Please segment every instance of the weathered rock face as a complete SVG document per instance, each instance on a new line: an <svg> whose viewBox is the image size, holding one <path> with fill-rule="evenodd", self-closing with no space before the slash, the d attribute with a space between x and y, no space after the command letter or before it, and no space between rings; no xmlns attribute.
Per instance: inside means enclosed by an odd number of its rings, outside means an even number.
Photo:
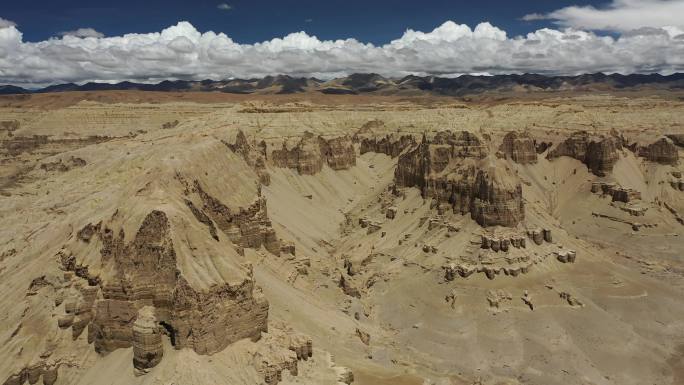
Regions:
<svg viewBox="0 0 684 385"><path fill-rule="evenodd" d="M594 193L599 193L610 196L612 199L612 201L617 201L627 203L637 200L641 200L641 193L633 189L625 188L614 183L604 182L595 182L592 184L591 191Z"/></svg>
<svg viewBox="0 0 684 385"><path fill-rule="evenodd" d="M646 146L642 146L638 148L638 152L639 156L643 157L649 161L662 164L675 165L678 163L679 157L677 146L674 144L673 140L667 137L663 137L656 141Z"/></svg>
<svg viewBox="0 0 684 385"><path fill-rule="evenodd" d="M427 184L427 179L429 175L442 172L452 160L461 160L467 158L481 159L487 155L486 147L475 134L466 131L462 131L458 133L443 131L437 134L431 142L424 136L419 146L415 149L399 157L395 178L397 185L408 187L412 186L423 187Z"/></svg>
<svg viewBox="0 0 684 385"><path fill-rule="evenodd" d="M258 145L254 146L249 143L245 134L240 130L237 134L235 143L233 144L225 143L228 148L235 153L241 156L249 166L251 166L256 171L261 183L265 185L270 185L270 176L266 170L266 160L267 156L266 151L266 143L262 140Z"/></svg>
<svg viewBox="0 0 684 385"><path fill-rule="evenodd" d="M203 204L202 214L211 218L218 228L225 233L232 242L242 248L258 248L263 245L268 251L275 255L280 255L280 243L268 217L266 199L260 195L252 205L245 208L240 208L239 212L234 212L228 207L204 191L198 182L194 182L194 190L199 196Z"/></svg>
<svg viewBox="0 0 684 385"><path fill-rule="evenodd" d="M350 138L346 136L330 139L326 139L320 136L316 138L312 133L306 132L296 146L291 149L287 149L287 145L284 141L281 149L272 151L271 157L271 161L276 167L296 169L300 174L307 175L312 175L320 172L325 164L335 170L348 169L356 164L356 156L353 144Z"/></svg>
<svg viewBox="0 0 684 385"><path fill-rule="evenodd" d="M225 284L199 291L190 286L177 267L176 253L170 233L170 222L164 212L156 210L148 213L131 243L125 243L123 228L117 232L105 226L97 235L102 243L101 255L103 264L112 274L101 279L102 299L95 301L93 322L89 326L89 340L93 341L98 352L108 352L120 347L129 347L136 342L136 322L139 310L145 306L153 306L158 321L169 335L173 345L178 348L191 348L201 354L213 353L240 339L247 338L258 339L263 331L267 331L268 302L260 295L254 292L254 284L250 273L244 281L236 285ZM149 320L142 320L138 329L142 343L144 333L150 334L150 340L156 341L155 332L143 329L149 326ZM143 365L154 363L155 357L139 363Z"/></svg>
<svg viewBox="0 0 684 385"><path fill-rule="evenodd" d="M452 205L454 211L463 214L470 213L472 218L483 226L514 226L524 219L524 207L521 184L506 180L506 175L497 174L496 167L481 168L478 161L487 155L486 148L475 134L467 132L456 133L440 132L432 142L424 138L418 148L400 155L395 173L395 181L398 186L420 188L423 198L434 198L439 202L447 202Z"/></svg>
<svg viewBox="0 0 684 385"><path fill-rule="evenodd" d="M254 366L262 374L265 384L274 385L282 380L282 374L286 369L293 376L297 376L299 372L298 367L298 361L307 360L313 356L313 346L311 338L293 331L289 330L283 332L269 333L259 348L253 354Z"/></svg>
<svg viewBox="0 0 684 385"><path fill-rule="evenodd" d="M529 164L537 162L537 154L534 140L529 135L527 132L518 133L516 132L509 132L504 136L503 141L499 149L507 159L510 159L519 164Z"/></svg>
<svg viewBox="0 0 684 385"><path fill-rule="evenodd" d="M415 138L411 135L403 135L398 138L391 134L380 138L375 137L363 138L360 145L360 154L364 154L369 152L380 153L387 155L393 158L399 156L403 151L416 145Z"/></svg>
<svg viewBox="0 0 684 385"><path fill-rule="evenodd" d="M155 366L161 361L163 354L162 336L154 313L154 309L150 306L145 306L138 311L137 318L133 325L133 364L135 369L144 373L146 370Z"/></svg>
<svg viewBox="0 0 684 385"><path fill-rule="evenodd" d="M334 170L341 170L348 169L356 164L356 153L351 139L347 136L343 136L327 140L319 136L319 146L323 157L330 168Z"/></svg>
<svg viewBox="0 0 684 385"><path fill-rule="evenodd" d="M586 164L590 171L598 176L604 176L608 173L612 172L613 167L619 158L618 150L622 148L622 142L620 138L613 136L592 139L586 131L582 131L573 134L548 153L547 159L554 159L563 156L568 156L576 159Z"/></svg>

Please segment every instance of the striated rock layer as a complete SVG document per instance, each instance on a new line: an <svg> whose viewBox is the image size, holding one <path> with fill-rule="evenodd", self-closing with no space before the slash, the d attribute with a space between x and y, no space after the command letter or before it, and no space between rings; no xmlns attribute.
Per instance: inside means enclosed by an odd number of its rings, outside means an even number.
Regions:
<svg viewBox="0 0 684 385"><path fill-rule="evenodd" d="M509 132L504 136L503 141L499 149L500 152L508 159L510 159L519 164L531 164L537 162L537 150L534 141L527 132L517 133L519 132Z"/></svg>
<svg viewBox="0 0 684 385"><path fill-rule="evenodd" d="M379 138L374 136L372 137L363 138L360 143L360 154L364 154L369 152L380 153L387 155L393 158L398 156L405 150L416 145L415 138L411 135L403 135L398 138L391 134Z"/></svg>
<svg viewBox="0 0 684 385"><path fill-rule="evenodd" d="M618 150L622 149L622 140L615 136L593 138L585 131L580 131L573 134L549 152L547 159L554 159L563 156L573 157L586 165L592 173L598 176L604 176L608 173L612 172L613 167L619 158Z"/></svg>
<svg viewBox="0 0 684 385"><path fill-rule="evenodd" d="M191 287L178 269L176 252L171 235L170 221L163 211L153 210L144 219L132 241L126 244L124 230L116 231L105 225L95 236L102 242L101 255L103 264L111 273L101 279L101 299L94 303L94 318L88 329L88 340L94 342L96 351L103 353L138 343L138 351L149 349L154 350L155 357L138 359L137 366L154 366L156 358L161 358L161 353L155 346L156 336L149 319L144 319L136 325L139 310L145 306L153 306L155 315L176 348L190 348L201 354L208 354L220 351L233 342L245 338L258 339L267 328L268 302L254 290L254 282L250 275L237 285L225 284L215 286L203 292ZM151 318L146 312L145 318Z"/></svg>
<svg viewBox="0 0 684 385"><path fill-rule="evenodd" d="M332 169L337 170L348 169L356 164L356 155L352 141L348 136L344 136L330 139L326 139L321 136L317 137L307 131L295 147L288 149L286 142L284 141L281 149L272 151L271 156L271 161L276 167L296 169L300 174L307 175L312 175L321 171L324 165L328 165Z"/></svg>
<svg viewBox="0 0 684 385"><path fill-rule="evenodd" d="M145 372L144 371L157 365L161 360L163 356L163 351L162 336L159 328L161 327L156 321L153 308L149 306L145 306L138 311L137 318L133 326L133 364L135 369Z"/></svg>
<svg viewBox="0 0 684 385"><path fill-rule="evenodd" d="M663 137L652 143L646 146L642 146L638 148L638 152L639 156L643 157L649 161L662 164L673 165L678 164L679 156L677 147L672 139L667 137Z"/></svg>
<svg viewBox="0 0 684 385"><path fill-rule="evenodd" d="M441 132L431 141L424 137L421 143L415 149L400 156L395 174L395 181L399 187L420 187L423 198L434 198L439 202L447 202L452 205L454 211L463 214L470 213L472 218L482 226L515 226L524 219L524 207L521 184L512 180L509 176L497 171L496 162L484 160L487 155L487 149L476 135L464 131L459 133Z"/></svg>

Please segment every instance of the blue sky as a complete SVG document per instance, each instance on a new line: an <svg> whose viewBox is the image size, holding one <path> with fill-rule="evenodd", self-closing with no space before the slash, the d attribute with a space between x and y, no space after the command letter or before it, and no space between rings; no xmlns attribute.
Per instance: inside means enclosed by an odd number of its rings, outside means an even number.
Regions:
<svg viewBox="0 0 684 385"><path fill-rule="evenodd" d="M524 15L534 13L546 13L570 5L602 5L601 1L485 0L468 1L440 0L406 1L396 0L237 0L227 1L197 0L189 1L135 0L101 1L65 0L27 0L23 1L8 1L0 7L0 17L14 21L23 33L25 41L40 41L67 31L87 27L92 28L110 37L127 33L143 33L159 31L182 20L190 21L199 31L221 31L241 43L255 43L302 30L325 40L352 37L362 41L382 44L398 37L408 28L424 31L431 30L448 20L473 26L483 21L487 21L505 30L512 36L523 34L545 26L554 26L551 20L527 21L518 20ZM219 10L219 4L229 4L230 10Z"/></svg>
<svg viewBox="0 0 684 385"><path fill-rule="evenodd" d="M507 1L482 0L470 1L426 0L421 1L359 0L196 0L192 1L120 0L115 2L26 0L6 2L0 8L0 83L34 87L57 83L97 81L104 82L130 81L155 82L167 79L217 79L258 77L281 74L327 79L357 72L375 72L386 76L486 74L532 73L562 75L589 73L671 73L684 71L684 0L543 1L539 0Z"/></svg>

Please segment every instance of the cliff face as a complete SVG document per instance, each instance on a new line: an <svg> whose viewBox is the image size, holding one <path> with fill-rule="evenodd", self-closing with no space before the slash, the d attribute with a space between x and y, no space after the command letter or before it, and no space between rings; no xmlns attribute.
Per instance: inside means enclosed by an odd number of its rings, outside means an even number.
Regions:
<svg viewBox="0 0 684 385"><path fill-rule="evenodd" d="M234 144L224 143L229 149L243 158L247 164L255 170L261 183L268 186L270 183L270 176L266 170L266 160L267 156L266 149L266 144L263 140L257 145L250 144L246 136L240 129L236 136L236 141Z"/></svg>
<svg viewBox="0 0 684 385"><path fill-rule="evenodd" d="M522 198L522 188L519 183L505 179L503 175L497 175L496 167L484 166L483 158L487 157L487 150L478 137L468 132L453 133L449 132L439 132L431 142L425 136L420 145L416 148L399 156L397 168L395 172L395 181L398 186L420 188L423 198L433 198L440 202L447 202L452 206L454 211L463 214L470 213L472 218L482 226L515 226L524 219L524 204Z"/></svg>
<svg viewBox="0 0 684 385"><path fill-rule="evenodd" d="M622 148L622 143L621 139L614 136L604 137L592 139L586 131L582 131L573 134L548 153L547 159L554 159L563 156L568 156L576 159L587 165L590 171L598 176L604 176L608 173L612 172L613 167L619 158L618 150Z"/></svg>
<svg viewBox="0 0 684 385"><path fill-rule="evenodd" d="M514 132L509 132L504 136L503 141L499 149L507 159L510 159L519 164L531 164L537 162L537 151L534 140L529 135L527 132L520 133Z"/></svg>
<svg viewBox="0 0 684 385"><path fill-rule="evenodd" d="M327 140L319 136L319 145L322 157L324 158L329 167L335 170L341 170L348 169L356 164L356 153L351 139L347 136L343 136Z"/></svg>
<svg viewBox="0 0 684 385"><path fill-rule="evenodd" d="M95 301L93 309L93 321L89 324L88 339L94 343L97 352L108 352L123 347L131 347L136 339L134 331L138 331L138 342L143 341L146 334L152 342L156 341L155 331L149 327L150 313L134 328L139 308L153 305L155 318L164 328L175 348L190 348L201 354L208 354L220 351L230 344L242 338L258 339L262 331L267 331L268 302L254 292L254 283L250 276L238 285L223 284L206 291L198 291L190 286L177 267L176 249L171 238L169 220L163 211L154 210L147 215L131 242L125 243L123 230L115 231L106 226L94 235L104 244L101 250L103 265L108 266L111 274L101 278L101 299ZM139 360L138 366L156 364L162 357L156 346L150 346L159 356L146 363ZM137 349L148 349L141 345Z"/></svg>
<svg viewBox="0 0 684 385"><path fill-rule="evenodd" d="M662 164L675 165L678 163L679 158L678 149L673 140L667 137L663 137L656 141L646 146L642 146L638 148L638 152L639 156L643 157L649 161Z"/></svg>
<svg viewBox="0 0 684 385"><path fill-rule="evenodd" d="M221 202L204 191L198 182L194 182L194 190L203 203L203 211L194 214L196 216L211 218L216 225L238 248L238 252L245 248L258 248L263 246L274 255L280 255L280 243L268 217L265 197L259 196L253 204L236 212L233 211ZM201 223L205 221L198 218Z"/></svg>
<svg viewBox="0 0 684 385"><path fill-rule="evenodd" d="M282 168L289 168L297 170L300 174L307 175L312 175L320 172L325 164L335 170L348 169L356 164L356 156L353 144L350 138L346 136L330 139L326 139L320 136L316 137L307 131L295 147L288 149L286 142L284 141L281 149L272 151L271 160L274 166Z"/></svg>
<svg viewBox="0 0 684 385"><path fill-rule="evenodd" d="M381 153L389 156L393 158L398 156L405 150L416 145L415 138L411 135L403 135L398 138L391 134L380 138L376 137L362 138L360 144L360 154L364 154L368 152Z"/></svg>

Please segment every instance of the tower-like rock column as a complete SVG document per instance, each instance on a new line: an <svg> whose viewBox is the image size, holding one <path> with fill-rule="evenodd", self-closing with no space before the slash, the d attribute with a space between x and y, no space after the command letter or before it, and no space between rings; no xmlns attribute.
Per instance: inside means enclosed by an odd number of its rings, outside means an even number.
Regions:
<svg viewBox="0 0 684 385"><path fill-rule="evenodd" d="M161 360L163 356L163 349L161 333L154 314L154 308L150 306L145 306L138 311L137 319L133 325L133 363L137 375L145 374L147 370L157 365Z"/></svg>

